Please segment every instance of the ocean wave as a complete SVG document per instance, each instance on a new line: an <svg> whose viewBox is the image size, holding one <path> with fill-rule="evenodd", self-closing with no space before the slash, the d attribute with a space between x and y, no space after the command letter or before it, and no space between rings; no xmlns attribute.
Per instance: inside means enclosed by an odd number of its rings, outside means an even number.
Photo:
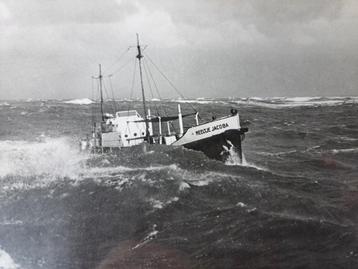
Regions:
<svg viewBox="0 0 358 269"><path fill-rule="evenodd" d="M358 148L348 148L344 149L333 149L332 152L333 154L344 153L349 153L354 152L354 153L358 152Z"/></svg>
<svg viewBox="0 0 358 269"><path fill-rule="evenodd" d="M109 177L116 174L120 173L131 172L149 171L170 170L174 170L178 169L177 165L175 164L172 164L168 165L159 166L139 167L128 167L124 166L106 167L88 167L82 171L81 176L88 177L98 176L103 177Z"/></svg>
<svg viewBox="0 0 358 269"><path fill-rule="evenodd" d="M322 97L316 96L314 97L257 97L235 98L222 98L218 99L210 98L183 99L173 99L170 101L178 103L209 104L225 104L229 105L233 103L243 105L258 106L270 108L285 108L289 107L322 106L333 106L345 104L358 104L358 97L353 96L347 97Z"/></svg>
<svg viewBox="0 0 358 269"><path fill-rule="evenodd" d="M111 186L119 191L123 190L124 187L132 186L132 183L149 185L153 186L163 184L168 181L175 181L179 192L191 187L189 185L200 186L205 186L222 178L232 177L232 175L215 171L198 172L189 168L183 168L173 160L173 162L156 163L156 164L140 167L128 163L123 163L122 157L128 159L128 155L123 156L111 155L102 155L82 153L74 146L72 141L68 137L52 138L41 136L39 141L8 140L0 141L0 181L2 192L6 193L20 190L41 189L53 186L65 180L68 184L77 185L86 180L90 180L100 185ZM151 155L141 152L137 152L133 154L139 154L144 158L152 159ZM162 153L158 150L157 154L161 155Z"/></svg>
<svg viewBox="0 0 358 269"><path fill-rule="evenodd" d="M243 104L247 105L260 106L270 108L281 108L292 107L327 106L334 106L346 104L358 104L358 97L275 97L267 98L253 97L248 98L243 98L236 100L232 100L238 104Z"/></svg>
<svg viewBox="0 0 358 269"><path fill-rule="evenodd" d="M162 209L166 206L174 202L177 202L179 199L180 198L176 196L174 197L173 197L166 201L162 201L152 198L151 198L148 200L150 204L151 204L153 208L158 209Z"/></svg>
<svg viewBox="0 0 358 269"><path fill-rule="evenodd" d="M254 168L258 170L267 171L267 169L256 165L252 163L247 162L247 161L243 152L242 155L242 161L237 151L234 148L230 141L228 141L231 145L230 149L226 149L229 154L228 157L225 162L225 165L232 166L240 166Z"/></svg>
<svg viewBox="0 0 358 269"><path fill-rule="evenodd" d="M173 99L170 101L177 103L184 103L205 104L215 104L226 103L226 101L212 99L210 98L198 98L196 99Z"/></svg>
<svg viewBox="0 0 358 269"><path fill-rule="evenodd" d="M136 249L140 247L141 247L146 244L152 240L156 238L156 237L159 232L160 231L156 230L157 226L156 224L153 224L152 229L152 231L146 236L145 237L142 241L133 247L132 250Z"/></svg>
<svg viewBox="0 0 358 269"><path fill-rule="evenodd" d="M290 102L310 102L315 100L319 100L323 98L324 97L284 97L282 98L278 98L280 101L280 99L283 100Z"/></svg>
<svg viewBox="0 0 358 269"><path fill-rule="evenodd" d="M90 99L86 98L82 98L84 99L75 99L67 101L66 101L63 103L70 104L84 105L88 105L94 103L96 103Z"/></svg>
<svg viewBox="0 0 358 269"><path fill-rule="evenodd" d="M269 157L278 156L287 155L299 152L295 149L295 150L284 151L274 152L266 152L258 151L255 153L263 156L271 156ZM308 149L304 151L309 151L309 149Z"/></svg>
<svg viewBox="0 0 358 269"><path fill-rule="evenodd" d="M19 269L20 267L19 265L15 263L15 262L9 254L5 251L0 248L0 268L3 269Z"/></svg>
<svg viewBox="0 0 358 269"><path fill-rule="evenodd" d="M31 142L27 141L12 141L10 140L0 141L0 177L11 176L16 176L29 177L45 175L52 177L66 177L75 178L79 175L80 170L88 156L80 153L67 138L50 138L42 137L40 141Z"/></svg>

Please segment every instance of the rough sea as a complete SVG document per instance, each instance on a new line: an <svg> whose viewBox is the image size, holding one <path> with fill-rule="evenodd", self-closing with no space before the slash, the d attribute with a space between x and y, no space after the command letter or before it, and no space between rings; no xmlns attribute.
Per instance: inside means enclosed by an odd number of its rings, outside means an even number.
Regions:
<svg viewBox="0 0 358 269"><path fill-rule="evenodd" d="M243 143L245 162L241 165L234 153L225 164L209 159L200 152L160 145L124 149L117 154L92 154L79 152L79 139L91 131L92 112L99 105L76 101L67 103L61 100L0 101L0 269L50 269L169 268L358 268L358 97L315 98L274 98L167 100L149 102L154 111L160 104L173 113L180 101L183 111L191 112L192 104L200 112L202 121L230 114L230 108L238 108L242 123L250 129ZM115 105L118 111L136 107L141 114L140 101L121 101ZM106 109L113 109L113 102L106 102Z"/></svg>

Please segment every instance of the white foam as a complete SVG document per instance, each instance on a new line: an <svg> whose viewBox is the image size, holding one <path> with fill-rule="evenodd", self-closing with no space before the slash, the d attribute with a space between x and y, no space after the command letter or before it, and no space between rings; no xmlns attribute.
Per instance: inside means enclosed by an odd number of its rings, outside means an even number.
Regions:
<svg viewBox="0 0 358 269"><path fill-rule="evenodd" d="M227 140L230 146L230 148L223 146L224 150L229 154L225 162L226 165L240 165L244 163L244 156L242 162L241 159L238 153L235 149L235 148L231 142L232 141Z"/></svg>
<svg viewBox="0 0 358 269"><path fill-rule="evenodd" d="M342 140L347 141L357 141L358 139L358 138L354 138L345 136L340 136L342 137L338 137Z"/></svg>
<svg viewBox="0 0 358 269"><path fill-rule="evenodd" d="M0 141L0 177L19 175L23 177L30 177L44 175L48 175L51 177L68 177L73 178L77 177L85 160L88 156L78 152L77 147L74 147L67 138L49 138L43 137L36 142L22 141L12 141L8 140L4 141Z"/></svg>
<svg viewBox="0 0 358 269"><path fill-rule="evenodd" d="M236 205L236 206L244 208L244 207L248 207L247 206L246 204L242 202L238 202Z"/></svg>
<svg viewBox="0 0 358 269"><path fill-rule="evenodd" d="M358 152L358 148L349 148L347 149L333 149L332 152L333 154L342 153Z"/></svg>
<svg viewBox="0 0 358 269"><path fill-rule="evenodd" d="M152 230L142 241L132 248L133 249L135 249L141 247L152 240L155 239L158 233L158 231L156 229L157 225L155 223L152 228Z"/></svg>
<svg viewBox="0 0 358 269"><path fill-rule="evenodd" d="M320 99L322 97L293 97L285 98L285 97L281 99L292 102L308 102L314 100Z"/></svg>
<svg viewBox="0 0 358 269"><path fill-rule="evenodd" d="M8 253L1 249L0 250L0 269L18 269L20 268L18 264L16 264L14 260L12 258Z"/></svg>
<svg viewBox="0 0 358 269"><path fill-rule="evenodd" d="M179 199L179 197L175 197L177 196L173 197L169 199L168 200L163 202L164 201L157 200L153 198L151 198L148 200L151 204L153 208L157 209L161 209L170 204L174 202L177 202Z"/></svg>
<svg viewBox="0 0 358 269"><path fill-rule="evenodd" d="M255 164L251 162L247 162L244 153L243 155L243 159L242 164L238 164L245 167L247 167L254 168L258 170L264 171L268 171L268 169Z"/></svg>
<svg viewBox="0 0 358 269"><path fill-rule="evenodd" d="M232 166L241 166L253 168L260 170L266 171L268 170L264 168L256 165L252 163L247 162L245 156L243 152L242 155L242 162L239 155L232 143L230 141L226 141L230 144L230 149L224 146L224 148L229 155L226 161L225 160L225 165Z"/></svg>
<svg viewBox="0 0 358 269"><path fill-rule="evenodd" d="M333 106L345 104L353 104L358 103L358 97L277 97L267 98L251 97L251 98L236 100L235 102L239 104L245 104L264 107L271 108L280 108L293 107L326 106Z"/></svg>
<svg viewBox="0 0 358 269"><path fill-rule="evenodd" d="M154 208L158 209L162 209L164 207L164 203L158 200L154 199L149 199L149 201L153 207Z"/></svg>
<svg viewBox="0 0 358 269"><path fill-rule="evenodd" d="M169 165L160 166L162 165L155 166L143 167L128 167L124 166L108 167L96 167L88 168L84 170L81 171L81 176L84 177L106 177L116 176L121 173L130 172L150 171L171 170L176 170L178 169L177 165L173 164Z"/></svg>
<svg viewBox="0 0 358 269"><path fill-rule="evenodd" d="M233 176L237 177L237 175L233 175L228 173L220 172L209 171L205 172L196 172L178 168L177 170L172 172L177 173L178 177L179 179L180 177L179 191L182 191L190 188L190 185L196 186L200 187L209 185L213 182L223 180L221 179L226 179Z"/></svg>
<svg viewBox="0 0 358 269"><path fill-rule="evenodd" d="M174 102L181 103L189 103L204 104L208 104L219 103L219 101L213 100L203 100L203 98L199 99L177 99L173 100Z"/></svg>
<svg viewBox="0 0 358 269"><path fill-rule="evenodd" d="M63 103L70 104L84 105L88 105L94 103L94 101L91 101L93 100L86 98L82 98L84 99L75 99L67 101L66 101Z"/></svg>
<svg viewBox="0 0 358 269"><path fill-rule="evenodd" d="M181 182L179 186L179 190L182 191L186 190L184 189L189 189L190 187L190 185L189 184L185 182Z"/></svg>
<svg viewBox="0 0 358 269"><path fill-rule="evenodd" d="M10 225L8 226L15 225L19 225L23 224L23 221L19 220L2 220L1 222L0 220L0 224L1 226Z"/></svg>

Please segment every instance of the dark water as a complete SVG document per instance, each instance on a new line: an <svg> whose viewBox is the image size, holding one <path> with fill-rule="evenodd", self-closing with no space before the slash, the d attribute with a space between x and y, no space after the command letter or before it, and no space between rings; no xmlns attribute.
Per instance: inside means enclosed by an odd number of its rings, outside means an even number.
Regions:
<svg viewBox="0 0 358 269"><path fill-rule="evenodd" d="M212 115L225 116L232 107L238 108L243 122L248 125L249 131L243 144L246 160L245 165L237 165L235 156L226 164L207 159L203 154L185 149L162 146L137 147L123 150L117 155L90 155L78 152L78 139L88 132L91 120L91 105L65 104L61 101L0 102L0 268L102 268L358 268L358 98L263 99L254 98L231 100L198 100L181 104L186 112L192 103L201 112L202 120L210 119ZM140 102L119 102L119 109L139 108ZM175 102L168 101L164 103L168 111L177 106ZM154 111L158 103L151 102Z"/></svg>

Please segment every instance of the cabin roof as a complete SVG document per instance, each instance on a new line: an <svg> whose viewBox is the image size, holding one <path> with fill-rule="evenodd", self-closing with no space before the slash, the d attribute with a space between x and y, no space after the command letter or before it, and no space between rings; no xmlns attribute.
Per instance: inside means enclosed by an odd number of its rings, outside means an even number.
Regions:
<svg viewBox="0 0 358 269"><path fill-rule="evenodd" d="M129 110L127 111L120 111L116 112L116 117L128 117L135 116L140 117L140 116L136 110Z"/></svg>

